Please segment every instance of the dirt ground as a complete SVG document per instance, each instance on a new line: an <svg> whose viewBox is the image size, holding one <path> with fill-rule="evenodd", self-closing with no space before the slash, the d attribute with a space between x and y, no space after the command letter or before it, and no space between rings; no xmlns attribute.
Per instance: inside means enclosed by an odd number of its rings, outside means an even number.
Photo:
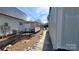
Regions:
<svg viewBox="0 0 79 59"><path fill-rule="evenodd" d="M36 45L34 49L31 50L33 51L43 51L44 42L46 38L45 39L47 31L48 30L44 30L43 33L43 34L38 43L36 43Z"/></svg>
<svg viewBox="0 0 79 59"><path fill-rule="evenodd" d="M10 51L27 51L31 50L35 48L35 44L39 42L40 38L42 37L43 31L41 31L35 34L32 34L34 35L30 38L26 38L22 40L11 46L12 45L8 45L11 47L7 47L7 50Z"/></svg>

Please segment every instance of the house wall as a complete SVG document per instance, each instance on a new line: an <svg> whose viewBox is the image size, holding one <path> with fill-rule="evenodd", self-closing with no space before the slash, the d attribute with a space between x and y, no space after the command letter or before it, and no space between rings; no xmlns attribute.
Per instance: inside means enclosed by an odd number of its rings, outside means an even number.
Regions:
<svg viewBox="0 0 79 59"><path fill-rule="evenodd" d="M11 31L14 30L20 30L25 29L23 27L25 26L20 26L19 23L22 22L24 22L18 19L7 16L0 14L0 26L4 24L4 23L8 23L9 27L10 25ZM1 33L0 32L0 34L1 34Z"/></svg>
<svg viewBox="0 0 79 59"><path fill-rule="evenodd" d="M31 31L32 28L31 23L24 23L25 31Z"/></svg>
<svg viewBox="0 0 79 59"><path fill-rule="evenodd" d="M0 14L0 26L4 25L4 23L8 23L9 27L10 25L10 30L6 33L11 34L12 34L13 30L22 31L29 31L34 28L35 28L35 32L41 29L39 27L38 25L37 27L37 23L24 21L20 19L13 17L2 14ZM0 36L3 35L5 34L1 32L1 28L0 31ZM21 22L23 25L20 25Z"/></svg>
<svg viewBox="0 0 79 59"><path fill-rule="evenodd" d="M41 31L40 30L40 24L36 22L34 24L35 32Z"/></svg>

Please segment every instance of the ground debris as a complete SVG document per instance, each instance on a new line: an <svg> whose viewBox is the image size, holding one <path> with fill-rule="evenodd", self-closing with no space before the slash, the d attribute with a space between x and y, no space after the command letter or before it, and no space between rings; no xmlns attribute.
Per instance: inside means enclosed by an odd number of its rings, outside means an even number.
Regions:
<svg viewBox="0 0 79 59"><path fill-rule="evenodd" d="M40 34L43 32L41 31L37 33L32 36L34 37L28 38L27 37L20 41L16 43L10 47L9 47L8 51L32 51L36 46L40 39Z"/></svg>

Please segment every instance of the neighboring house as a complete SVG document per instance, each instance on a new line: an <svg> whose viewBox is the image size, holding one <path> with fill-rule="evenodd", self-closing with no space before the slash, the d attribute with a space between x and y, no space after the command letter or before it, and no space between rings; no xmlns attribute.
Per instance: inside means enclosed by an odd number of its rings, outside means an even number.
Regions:
<svg viewBox="0 0 79 59"><path fill-rule="evenodd" d="M27 32L36 32L40 30L40 24L36 22L30 21L26 21L25 23L25 27Z"/></svg>
<svg viewBox="0 0 79 59"><path fill-rule="evenodd" d="M33 22L33 26L34 32L37 32L41 30L41 27L40 29L41 25L41 24L37 22Z"/></svg>
<svg viewBox="0 0 79 59"><path fill-rule="evenodd" d="M38 24L40 23L29 21L25 21L27 16L27 15L15 7L0 7L0 36L8 35L11 34L19 32L32 32L32 31L36 32L40 30L40 28Z"/></svg>
<svg viewBox="0 0 79 59"><path fill-rule="evenodd" d="M0 7L0 36L11 34L16 31L20 31L25 30L24 25L25 20L26 18L26 14L25 14L21 11L15 7Z"/></svg>

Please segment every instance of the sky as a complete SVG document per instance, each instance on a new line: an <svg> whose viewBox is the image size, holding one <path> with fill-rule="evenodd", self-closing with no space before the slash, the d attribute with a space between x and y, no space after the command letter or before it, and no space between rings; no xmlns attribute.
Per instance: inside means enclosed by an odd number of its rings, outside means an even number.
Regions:
<svg viewBox="0 0 79 59"><path fill-rule="evenodd" d="M49 7L19 7L20 10L24 12L27 16L27 21L36 21L44 23L47 23L47 18L49 11Z"/></svg>

